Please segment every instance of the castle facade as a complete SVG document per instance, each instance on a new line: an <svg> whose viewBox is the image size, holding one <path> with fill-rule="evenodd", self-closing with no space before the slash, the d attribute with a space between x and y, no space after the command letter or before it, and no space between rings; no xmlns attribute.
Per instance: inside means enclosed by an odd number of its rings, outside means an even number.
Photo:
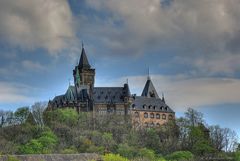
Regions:
<svg viewBox="0 0 240 161"><path fill-rule="evenodd" d="M158 95L150 78L148 78L142 93L141 96L131 95L129 85L125 84L121 87L94 87L95 77L95 69L92 68L88 61L84 47L82 47L81 58L80 56L79 64L73 69L74 85L69 85L69 86L65 94L57 96L52 100L49 101L47 110L54 110L60 108L72 108L79 112L83 111L88 112L92 111L93 113L101 115L111 114L126 115L130 115L132 119L132 122L135 127L158 127L166 122L175 118L175 113L165 102L164 95L161 99Z"/></svg>

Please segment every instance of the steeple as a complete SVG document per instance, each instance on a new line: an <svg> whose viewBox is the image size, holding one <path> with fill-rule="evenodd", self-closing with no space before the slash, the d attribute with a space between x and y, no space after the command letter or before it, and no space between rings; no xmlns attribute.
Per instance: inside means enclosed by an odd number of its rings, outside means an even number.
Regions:
<svg viewBox="0 0 240 161"><path fill-rule="evenodd" d="M90 69L91 67L88 61L85 51L83 43L82 44L82 50L80 59L78 67L79 66L81 68Z"/></svg>
<svg viewBox="0 0 240 161"><path fill-rule="evenodd" d="M159 98L159 97L151 80L149 76L148 78L144 88L141 96L147 97L151 98L151 97L155 98Z"/></svg>

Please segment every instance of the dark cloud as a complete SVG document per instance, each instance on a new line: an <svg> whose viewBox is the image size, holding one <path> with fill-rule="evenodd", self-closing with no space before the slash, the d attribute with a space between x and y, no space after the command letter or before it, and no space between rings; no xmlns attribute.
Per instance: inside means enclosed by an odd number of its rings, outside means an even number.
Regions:
<svg viewBox="0 0 240 161"><path fill-rule="evenodd" d="M85 5L95 11L94 14L82 14L79 18L79 31L82 37L91 41L97 42L102 48L100 53L106 54L107 56L116 55L142 55L151 52L159 53L159 56L171 53L175 57L179 57L190 61L184 63L191 64L193 68L198 68L200 65L195 63L203 60L201 67L210 65L212 69L222 65L217 63L216 58L227 59L224 62L230 63L227 57L232 57L233 53L239 55L239 45L237 45L239 41L239 31L238 27L240 23L238 20L240 16L239 8L240 4L235 0L226 1L224 0L211 0L213 1L204 0L200 1L196 0L187 0L167 1L155 0L151 1L141 0L124 0L120 1L108 0L88 0ZM239 71L236 64L228 64L234 74ZM214 74L214 70L211 70L207 75ZM199 69L202 73L210 70L203 70ZM171 51L166 54L166 50ZM167 4L168 7L162 7Z"/></svg>

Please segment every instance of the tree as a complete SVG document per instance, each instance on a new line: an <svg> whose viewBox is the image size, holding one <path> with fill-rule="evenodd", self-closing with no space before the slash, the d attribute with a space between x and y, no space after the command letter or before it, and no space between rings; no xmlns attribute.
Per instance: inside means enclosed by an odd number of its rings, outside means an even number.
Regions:
<svg viewBox="0 0 240 161"><path fill-rule="evenodd" d="M237 140L237 135L235 131L228 128L222 128L217 125L209 127L210 133L211 142L215 149L220 152L221 151L234 151L237 147L238 145Z"/></svg>
<svg viewBox="0 0 240 161"><path fill-rule="evenodd" d="M213 126L211 126L209 127L210 133L210 135L211 143L218 152L221 152L223 149L225 145L224 144L224 130L217 125Z"/></svg>
<svg viewBox="0 0 240 161"><path fill-rule="evenodd" d="M37 102L33 104L31 108L32 108L32 114L35 121L37 125L41 128L45 127L44 126L43 114L47 106L47 103L45 102Z"/></svg>
<svg viewBox="0 0 240 161"><path fill-rule="evenodd" d="M191 108L188 108L187 112L185 112L185 117L187 120L189 124L189 126L198 126L198 124L203 124L204 120L203 119L203 115L202 113L195 110Z"/></svg>
<svg viewBox="0 0 240 161"><path fill-rule="evenodd" d="M29 116L30 112L29 107L20 107L22 108L18 108L14 113L15 119L18 124L20 124L24 123L28 116Z"/></svg>
<svg viewBox="0 0 240 161"><path fill-rule="evenodd" d="M35 139L31 139L28 143L19 147L19 152L22 154L41 154L52 153L54 151L55 147L57 144L57 138L55 134L51 131L47 130L48 131L43 131L40 136L40 137Z"/></svg>
<svg viewBox="0 0 240 161"><path fill-rule="evenodd" d="M52 121L53 123L54 121L59 122L63 124L67 125L71 127L75 126L77 124L79 115L78 114L76 111L77 110L66 108L68 109L59 109L52 111L47 111L45 114L45 122L49 123L48 124Z"/></svg>

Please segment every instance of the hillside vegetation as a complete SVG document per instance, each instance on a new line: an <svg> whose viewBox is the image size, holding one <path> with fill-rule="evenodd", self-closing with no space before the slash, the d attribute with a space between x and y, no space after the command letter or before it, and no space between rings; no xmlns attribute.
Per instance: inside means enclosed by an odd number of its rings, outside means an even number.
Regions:
<svg viewBox="0 0 240 161"><path fill-rule="evenodd" d="M203 118L202 114L192 109L186 111L185 116L168 123L157 129L153 128L132 128L130 116L108 115L94 115L90 112L82 112L78 114L74 109L60 109L53 111L44 112L41 107L41 103L35 105L31 110L26 107L20 108L15 112L1 112L0 145L0 154L43 154L60 153L65 154L88 153L95 153L103 155L103 161L126 161L130 160L139 161L175 161L196 160L196 158L209 157L216 157L220 158L233 157L238 161L240 157L239 147L237 141L237 137L235 132L227 128L222 128L218 126L207 126Z"/></svg>

